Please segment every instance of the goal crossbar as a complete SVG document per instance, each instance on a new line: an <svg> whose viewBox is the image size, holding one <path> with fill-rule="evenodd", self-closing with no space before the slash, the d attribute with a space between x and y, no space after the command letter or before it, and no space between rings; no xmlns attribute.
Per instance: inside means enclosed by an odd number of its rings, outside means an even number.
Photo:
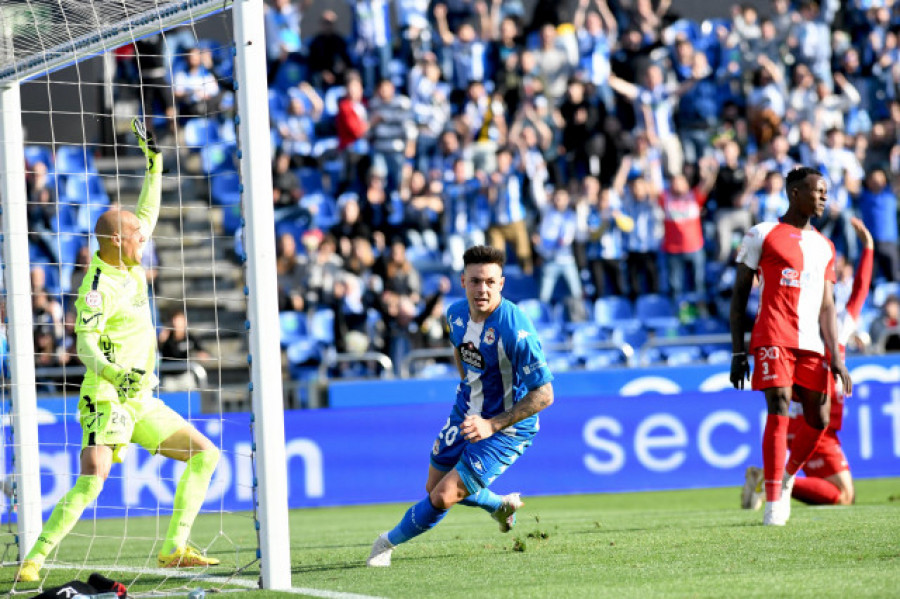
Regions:
<svg viewBox="0 0 900 599"><path fill-rule="evenodd" d="M179 0L156 4L151 8L131 15L123 2L113 14L105 13L103 21L94 13L95 27L91 32L66 41L54 40L51 34L46 42L41 34L37 43L16 31L21 25L18 20L24 16L32 22L25 24L36 31L61 27L59 19L67 17L55 1L28 0L22 3L4 2L0 7L0 86L23 81L35 76L46 74L147 36L229 8L231 0Z"/></svg>

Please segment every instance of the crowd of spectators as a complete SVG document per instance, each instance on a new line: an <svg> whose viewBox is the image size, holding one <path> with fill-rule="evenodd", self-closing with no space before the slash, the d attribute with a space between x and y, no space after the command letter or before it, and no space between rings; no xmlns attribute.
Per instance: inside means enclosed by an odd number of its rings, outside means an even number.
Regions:
<svg viewBox="0 0 900 599"><path fill-rule="evenodd" d="M341 33L336 13L326 8L317 24L303 20L308 0L272 0L266 8L269 99L273 140L273 198L278 224L279 309L314 314L325 309L334 316L334 343L339 351L380 350L396 360L411 348L439 346L444 335L438 316L447 296L462 295L457 282L464 248L484 242L508 251L508 278L533 280L533 295L548 304L564 304L569 318L585 318L594 299L610 296L668 295L684 313L724 317L735 250L743 233L755 223L776 220L786 208L784 176L797 164L817 166L829 181L829 205L816 225L834 241L843 263L853 264L860 252L849 216L860 215L876 243L875 282L900 281L896 187L900 166L900 1L774 0L763 9L734 3L729 18L694 21L680 17L671 0L578 0L574 7L542 0L529 13L518 0L355 0L350 3L350 33ZM172 123L229 111L230 62L212 48L186 41L187 52L175 57L174 96L143 95L147 113L179 115ZM161 69L151 57L167 55L178 34L139 41L137 64L152 75ZM42 243L44 196L34 172L30 216L35 243ZM125 51L119 65L135 64Z"/></svg>
<svg viewBox="0 0 900 599"><path fill-rule="evenodd" d="M763 10L735 3L730 18L698 22L680 18L671 2L579 0L571 13L560 3L540 1L530 15L515 1L358 0L350 4L352 25L348 37L337 32L336 14L328 9L291 51L270 42L270 95L283 94L307 119L299 147L284 120L272 123L281 134L278 151L285 170L317 168L330 173L321 188L306 190L298 179L276 194L276 205L321 206L323 195L337 200L327 217L307 213L294 237L303 237L300 250L282 235L279 247L291 276L282 275L282 309L314 310L347 300L335 288L363 290L353 301L381 314L390 329L394 305L406 316L430 311L417 283L396 291L383 279L385 266L398 257L424 275L458 270L464 247L483 242L508 250L513 273L537 279L536 294L542 302L665 293L690 313L715 315L728 291L729 272L741 235L757 222L776 220L786 208L784 175L799 163L819 167L829 181L829 208L816 224L851 265L860 254L849 216L860 214L876 241L876 282L900 280L896 178L900 164L900 68L897 64L900 2L773 1ZM281 1L269 9L269 30L299 22L306 5ZM316 155L315 149L336 136L338 149ZM336 156L341 168L325 168ZM303 202L309 191L319 199Z"/></svg>

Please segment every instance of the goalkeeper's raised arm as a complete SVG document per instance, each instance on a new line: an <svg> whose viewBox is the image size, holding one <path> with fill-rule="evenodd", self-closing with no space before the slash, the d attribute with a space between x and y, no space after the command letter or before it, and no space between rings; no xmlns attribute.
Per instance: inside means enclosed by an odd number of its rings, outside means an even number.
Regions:
<svg viewBox="0 0 900 599"><path fill-rule="evenodd" d="M141 192L135 213L141 223L141 231L147 239L151 236L157 221L160 207L161 195L161 175L163 167L163 157L152 135L148 135L144 123L138 118L134 118L131 123L133 132L137 138L138 144L146 158L146 170Z"/></svg>

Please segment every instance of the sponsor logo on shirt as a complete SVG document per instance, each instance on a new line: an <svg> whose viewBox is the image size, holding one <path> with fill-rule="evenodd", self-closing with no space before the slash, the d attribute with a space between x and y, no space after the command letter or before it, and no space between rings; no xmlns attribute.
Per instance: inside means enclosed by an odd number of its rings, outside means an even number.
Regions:
<svg viewBox="0 0 900 599"><path fill-rule="evenodd" d="M541 361L533 364L523 366L523 370L524 374L528 375L533 372L535 372L547 365L545 361Z"/></svg>
<svg viewBox="0 0 900 599"><path fill-rule="evenodd" d="M758 359L761 360L771 359L778 360L780 356L779 346L771 346L769 347L762 347L758 348Z"/></svg>
<svg viewBox="0 0 900 599"><path fill-rule="evenodd" d="M488 328L483 337L483 342L487 345L493 344L496 339L495 332L493 328Z"/></svg>
<svg viewBox="0 0 900 599"><path fill-rule="evenodd" d="M784 268L781 274L780 285L783 286L795 288L801 288L811 280L811 273L807 272L799 272L791 268Z"/></svg>
<svg viewBox="0 0 900 599"><path fill-rule="evenodd" d="M477 370L484 370L485 366L485 361L483 356L475 346L473 342L469 341L459 346L460 357L463 363Z"/></svg>

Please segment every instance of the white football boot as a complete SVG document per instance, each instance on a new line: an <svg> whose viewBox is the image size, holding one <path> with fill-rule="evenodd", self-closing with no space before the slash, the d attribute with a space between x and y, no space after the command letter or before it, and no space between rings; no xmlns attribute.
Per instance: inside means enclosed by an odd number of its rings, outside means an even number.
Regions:
<svg viewBox="0 0 900 599"><path fill-rule="evenodd" d="M387 531L378 537L373 544L370 554L365 564L370 567L390 567L392 552L395 546L391 544L387 537Z"/></svg>
<svg viewBox="0 0 900 599"><path fill-rule="evenodd" d="M516 523L516 511L524 506L520 493L512 493L501 497L502 502L501 507L491 514L491 517L499 523L499 531L506 534Z"/></svg>

